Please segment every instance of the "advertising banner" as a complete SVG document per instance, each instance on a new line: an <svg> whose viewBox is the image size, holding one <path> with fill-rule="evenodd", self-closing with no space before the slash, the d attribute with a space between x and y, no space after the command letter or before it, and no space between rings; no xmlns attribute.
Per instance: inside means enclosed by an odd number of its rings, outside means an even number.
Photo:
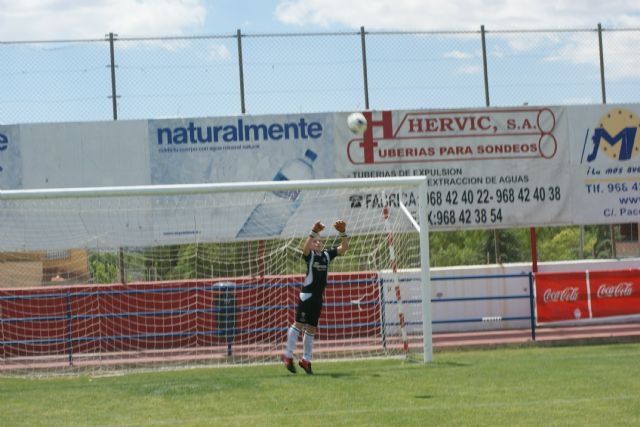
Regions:
<svg viewBox="0 0 640 427"><path fill-rule="evenodd" d="M535 284L537 321L542 323L549 322L586 319L640 314L640 269L550 273L535 273Z"/></svg>
<svg viewBox="0 0 640 427"><path fill-rule="evenodd" d="M577 320L590 317L588 288L586 282L584 272L564 272L562 273L535 273L535 280L536 308L536 318L539 323L569 320Z"/></svg>
<svg viewBox="0 0 640 427"><path fill-rule="evenodd" d="M22 163L19 133L19 126L15 125L0 125L0 189L13 189L22 187Z"/></svg>
<svg viewBox="0 0 640 427"><path fill-rule="evenodd" d="M334 158L333 114L302 114L298 115L250 116L212 118L148 120L148 142L151 171L150 184L175 184L267 181L276 179L278 174L287 162L297 159L310 160L312 168L298 171L286 179L293 180L335 177ZM313 160L306 156L308 149L312 152Z"/></svg>
<svg viewBox="0 0 640 427"><path fill-rule="evenodd" d="M31 124L0 126L0 184L3 189L213 183L344 178L426 176L427 186L428 221L432 230L446 230L640 222L640 104L426 110L364 111L369 125L363 135L352 134L347 125L347 113L331 113L190 118L82 123ZM134 241L151 244L181 243L195 234L208 239L248 239L279 236L292 223L313 223L318 213L304 201L288 194L270 194L245 204L240 195L238 206L223 228L201 229L215 211L190 209L190 198L163 207L163 199L149 204L163 208L139 221L137 230L145 230ZM412 193L354 191L336 205L322 207L328 212L379 210L385 206L399 207L401 201L415 215L418 197ZM74 218L74 201L67 203L66 222L86 223L86 218ZM28 217L6 222L6 227L30 228ZM267 214L260 209L269 204L269 215L278 218L268 225L256 219ZM6 243L10 247L31 248L34 243L25 237L22 242ZM117 240L130 243L131 231L124 226ZM42 231L54 226L39 218L37 225ZM215 207L222 212L227 205L224 201ZM95 236L79 235L78 239L91 240ZM112 217L116 229L122 220Z"/></svg>
<svg viewBox="0 0 640 427"><path fill-rule="evenodd" d="M640 270L622 270L618 271L587 271L590 290L591 302L593 317L603 317L640 314Z"/></svg>
<svg viewBox="0 0 640 427"><path fill-rule="evenodd" d="M432 229L450 229L519 226L530 226L538 224L567 224L572 222L571 196L570 151L565 107L525 107L505 109L400 111L364 112L370 126L361 137L352 137L345 146L337 150L337 172L340 177L426 176L428 186L429 222Z"/></svg>
<svg viewBox="0 0 640 427"><path fill-rule="evenodd" d="M333 114L311 114L309 115L253 116L180 120L150 120L148 134L152 184L174 184L310 180L335 177L334 159ZM275 237L292 230L290 223L304 211L301 207L305 202L296 192L267 193L256 199L254 194L237 193L216 199L216 206L211 209L188 210L189 221L171 219L175 209L161 209L155 212L155 241L177 241L181 238L197 235L201 239L250 239ZM216 212L225 218L225 227L215 226L210 219ZM317 218L307 217L305 231ZM179 202L182 208L190 203L188 197Z"/></svg>
<svg viewBox="0 0 640 427"><path fill-rule="evenodd" d="M574 180L572 185L575 216L572 221L576 224L620 223L640 222L640 106L635 105L572 107L569 111L569 127L573 158L573 167L571 174Z"/></svg>

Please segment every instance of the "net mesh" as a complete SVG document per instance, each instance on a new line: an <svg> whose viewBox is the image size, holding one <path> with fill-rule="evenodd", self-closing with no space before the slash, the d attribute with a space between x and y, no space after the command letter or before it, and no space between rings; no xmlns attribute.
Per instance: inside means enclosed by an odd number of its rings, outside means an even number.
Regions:
<svg viewBox="0 0 640 427"><path fill-rule="evenodd" d="M419 292L420 241L411 219L400 206L400 201L417 209L413 190L370 187L343 189L231 192L192 195L95 197L22 200L3 200L0 217L3 238L0 244L0 368L5 372L46 368L65 371L80 368L97 369L138 365L259 363L277 361L284 348L287 329L294 319L295 308L306 270L301 249L313 223L319 219L328 226L323 233L326 247L338 246L340 238L331 225L338 219L346 220L350 243L349 251L332 262L314 349L314 360L399 355L422 346Z"/></svg>

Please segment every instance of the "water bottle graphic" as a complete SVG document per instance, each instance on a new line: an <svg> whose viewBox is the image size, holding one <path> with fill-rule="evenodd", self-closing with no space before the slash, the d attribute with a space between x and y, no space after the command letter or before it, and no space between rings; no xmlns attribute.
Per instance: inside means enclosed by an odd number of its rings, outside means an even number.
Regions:
<svg viewBox="0 0 640 427"><path fill-rule="evenodd" d="M293 215L302 202L302 198L298 190L285 190L266 193L262 202L256 206L238 232L237 238L278 236L283 231L289 218ZM287 161L274 176L273 181L306 180L315 178L313 163L318 155L313 150L306 150L304 157Z"/></svg>

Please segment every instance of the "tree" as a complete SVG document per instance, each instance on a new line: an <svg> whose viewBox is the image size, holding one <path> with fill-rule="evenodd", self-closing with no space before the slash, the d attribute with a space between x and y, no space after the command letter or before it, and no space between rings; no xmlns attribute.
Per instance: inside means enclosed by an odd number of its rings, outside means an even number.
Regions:
<svg viewBox="0 0 640 427"><path fill-rule="evenodd" d="M113 283L118 281L118 255L114 253L94 253L89 255L89 262L90 272L93 283Z"/></svg>

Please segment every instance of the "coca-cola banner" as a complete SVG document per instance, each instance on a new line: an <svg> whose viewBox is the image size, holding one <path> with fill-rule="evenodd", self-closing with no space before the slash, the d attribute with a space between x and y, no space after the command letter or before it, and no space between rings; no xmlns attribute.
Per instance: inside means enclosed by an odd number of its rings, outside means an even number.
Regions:
<svg viewBox="0 0 640 427"><path fill-rule="evenodd" d="M548 273L536 273L535 281L537 320L542 323L547 322L574 320L615 316L640 314L640 269L618 270Z"/></svg>
<svg viewBox="0 0 640 427"><path fill-rule="evenodd" d="M591 292L592 317L603 317L625 315L640 314L640 270L635 269L633 270L607 271L594 271L588 272L589 281Z"/></svg>
<svg viewBox="0 0 640 427"><path fill-rule="evenodd" d="M536 273L535 278L536 304L538 322L551 322L556 321L581 319L590 317L589 310L588 289L586 283L586 277L584 272L565 272L561 273Z"/></svg>

